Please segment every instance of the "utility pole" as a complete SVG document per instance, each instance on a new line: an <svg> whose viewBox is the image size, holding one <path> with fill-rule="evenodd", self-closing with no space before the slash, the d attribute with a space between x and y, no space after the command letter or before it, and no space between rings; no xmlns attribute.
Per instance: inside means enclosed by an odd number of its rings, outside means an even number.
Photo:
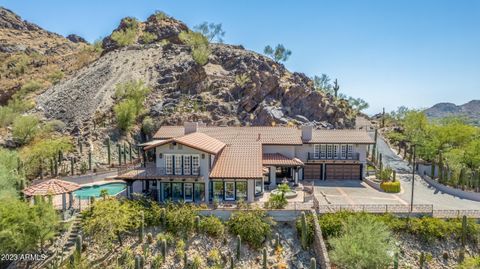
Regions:
<svg viewBox="0 0 480 269"><path fill-rule="evenodd" d="M415 145L412 145L412 153L413 157L412 162L412 182L411 199L411 213L413 210L413 205L414 191L415 173L415 165L416 167L415 160L415 148L416 150Z"/></svg>

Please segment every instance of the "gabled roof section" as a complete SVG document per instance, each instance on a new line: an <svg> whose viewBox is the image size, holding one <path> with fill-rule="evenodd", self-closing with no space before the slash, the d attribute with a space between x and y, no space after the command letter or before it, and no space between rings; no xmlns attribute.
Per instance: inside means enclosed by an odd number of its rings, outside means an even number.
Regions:
<svg viewBox="0 0 480 269"><path fill-rule="evenodd" d="M343 144L374 144L373 138L364 130L343 129L339 130L322 130L314 129L312 133L312 139L308 141L302 141L305 143L321 143L325 144L327 143L336 144L334 143Z"/></svg>
<svg viewBox="0 0 480 269"><path fill-rule="evenodd" d="M217 157L210 174L210 178L243 178L247 179L262 178L263 174L262 157L262 147L260 143L253 143L251 144L237 144L227 145Z"/></svg>
<svg viewBox="0 0 480 269"><path fill-rule="evenodd" d="M278 153L264 153L263 156L262 161L263 165L267 165L288 166L303 166L304 164L300 159L296 158L290 158L282 154Z"/></svg>
<svg viewBox="0 0 480 269"><path fill-rule="evenodd" d="M159 128L159 129L155 134L153 138L156 139L168 139L182 136L185 134L184 131L184 126L163 126Z"/></svg>
<svg viewBox="0 0 480 269"><path fill-rule="evenodd" d="M165 140L161 140L155 143L153 143L144 148L146 150L154 148L158 146L175 142L186 146L206 152L212 154L217 154L227 145L224 143L203 133L196 132L176 138L173 138Z"/></svg>

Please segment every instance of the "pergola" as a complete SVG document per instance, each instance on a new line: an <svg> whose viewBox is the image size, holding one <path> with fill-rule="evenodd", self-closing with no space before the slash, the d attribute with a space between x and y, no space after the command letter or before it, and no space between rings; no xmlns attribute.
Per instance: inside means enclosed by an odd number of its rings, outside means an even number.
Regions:
<svg viewBox="0 0 480 269"><path fill-rule="evenodd" d="M62 210L65 210L67 208L66 195L69 194L69 209L72 205L73 201L73 192L81 187L81 186L75 183L61 180L57 179L50 179L37 184L36 184L24 189L23 192L27 197L44 196L51 196L62 195Z"/></svg>

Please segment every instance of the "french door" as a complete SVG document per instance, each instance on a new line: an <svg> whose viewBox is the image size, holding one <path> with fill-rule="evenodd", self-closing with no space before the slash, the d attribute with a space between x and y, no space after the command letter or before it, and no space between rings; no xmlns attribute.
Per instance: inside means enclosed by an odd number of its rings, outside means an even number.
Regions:
<svg viewBox="0 0 480 269"><path fill-rule="evenodd" d="M193 183L184 183L184 201L187 202L193 202Z"/></svg>
<svg viewBox="0 0 480 269"><path fill-rule="evenodd" d="M235 182L225 182L225 200L228 201L234 201L235 199Z"/></svg>

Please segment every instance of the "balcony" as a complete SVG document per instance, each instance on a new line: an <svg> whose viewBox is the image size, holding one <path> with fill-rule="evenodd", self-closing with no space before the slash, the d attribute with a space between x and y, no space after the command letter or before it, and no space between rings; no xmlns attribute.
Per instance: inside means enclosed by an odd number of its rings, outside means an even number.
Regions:
<svg viewBox="0 0 480 269"><path fill-rule="evenodd" d="M117 174L117 178L128 179L158 179L171 178L169 179L178 178L199 178L201 174L200 167L199 167L190 173L182 169L181 173L175 174L172 173L176 172L171 170L167 171L166 167L144 167L138 165L134 166L128 166L119 168Z"/></svg>
<svg viewBox="0 0 480 269"><path fill-rule="evenodd" d="M349 155L342 157L341 154L337 154L337 156L326 156L328 155L322 156L315 156L314 153L310 152L308 152L308 161L323 160L331 160L335 161L336 160L343 161L350 160L355 161L359 161L360 159L360 154L358 153L352 153Z"/></svg>

